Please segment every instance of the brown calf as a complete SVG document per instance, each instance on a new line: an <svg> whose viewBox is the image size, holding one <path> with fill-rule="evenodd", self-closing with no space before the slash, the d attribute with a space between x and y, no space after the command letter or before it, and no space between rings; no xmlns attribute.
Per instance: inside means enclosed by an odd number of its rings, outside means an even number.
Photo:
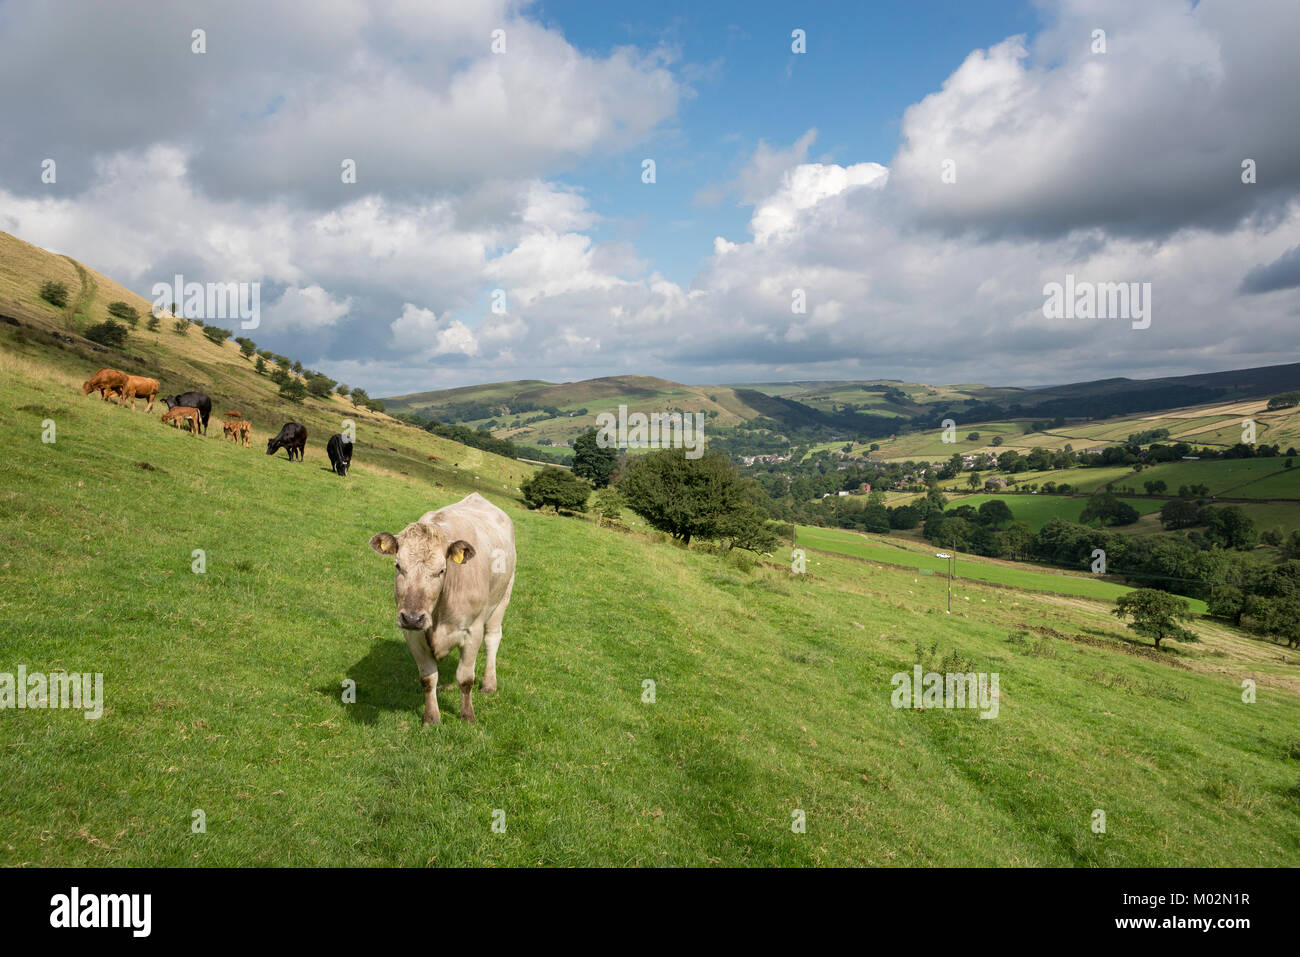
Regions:
<svg viewBox="0 0 1300 957"><path fill-rule="evenodd" d="M162 416L161 422L166 423L171 422L179 430L181 420L189 420L192 433L198 438L201 416L196 408L184 406L174 406Z"/></svg>

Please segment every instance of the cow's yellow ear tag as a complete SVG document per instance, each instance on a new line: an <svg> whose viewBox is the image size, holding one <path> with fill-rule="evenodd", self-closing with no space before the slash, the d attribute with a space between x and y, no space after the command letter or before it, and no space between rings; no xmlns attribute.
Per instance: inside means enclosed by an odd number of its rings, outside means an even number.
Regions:
<svg viewBox="0 0 1300 957"><path fill-rule="evenodd" d="M395 543L392 539L385 539L382 543L382 548L385 553L396 553L397 549Z"/></svg>
<svg viewBox="0 0 1300 957"><path fill-rule="evenodd" d="M452 557L453 561L458 564L464 564L464 551L457 551Z"/></svg>

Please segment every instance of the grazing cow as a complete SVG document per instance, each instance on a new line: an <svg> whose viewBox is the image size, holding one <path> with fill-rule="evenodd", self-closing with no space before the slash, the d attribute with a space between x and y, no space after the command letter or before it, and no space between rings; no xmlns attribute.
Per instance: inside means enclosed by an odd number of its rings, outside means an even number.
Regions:
<svg viewBox="0 0 1300 957"><path fill-rule="evenodd" d="M204 393L193 391L162 399L169 409L178 406L186 406L199 409L201 415L204 435L206 435L212 406L211 398Z"/></svg>
<svg viewBox="0 0 1300 957"><path fill-rule="evenodd" d="M99 392L103 401L107 401L112 395L124 392L127 383L128 375L118 370L101 368L92 378L84 382L82 388L82 394L87 395L95 391Z"/></svg>
<svg viewBox="0 0 1300 957"><path fill-rule="evenodd" d="M327 451L333 471L340 476L346 476L349 468L353 450L353 441L337 433L328 438Z"/></svg>
<svg viewBox="0 0 1300 957"><path fill-rule="evenodd" d="M227 420L222 422L223 432L223 437L232 441L238 442L239 420Z"/></svg>
<svg viewBox="0 0 1300 957"><path fill-rule="evenodd" d="M299 461L302 462L307 436L307 430L300 423L290 422L284 425L277 436L268 440L267 455L273 455L278 449L283 448L287 450L290 461L292 461L296 452Z"/></svg>
<svg viewBox="0 0 1300 957"><path fill-rule="evenodd" d="M163 414L161 421L165 423L171 422L178 430L182 420L189 421L192 433L197 437L199 433L201 415L198 409L192 407L176 405L169 408L167 412Z"/></svg>
<svg viewBox="0 0 1300 957"><path fill-rule="evenodd" d="M235 422L236 433L245 448L251 448L251 423L247 420L239 420Z"/></svg>
<svg viewBox="0 0 1300 957"><path fill-rule="evenodd" d="M398 625L417 664L425 698L424 724L441 722L437 699L438 663L454 648L460 649L456 678L461 691L461 719L475 720L471 697L478 651L485 643L488 655L481 691L489 694L497 690L496 659L502 636L502 624L514 583L516 560L514 528L509 516L475 492L458 502L424 515L395 536L384 531L373 536L368 544L378 553L395 557L395 596Z"/></svg>
<svg viewBox="0 0 1300 957"><path fill-rule="evenodd" d="M128 375L119 403L124 406L129 398L131 405L131 409L134 410L136 397L147 398L146 414L151 412L160 387L157 380L150 378Z"/></svg>
<svg viewBox="0 0 1300 957"><path fill-rule="evenodd" d="M223 418L228 419L239 419L243 418L242 413L236 410L228 410L223 414Z"/></svg>

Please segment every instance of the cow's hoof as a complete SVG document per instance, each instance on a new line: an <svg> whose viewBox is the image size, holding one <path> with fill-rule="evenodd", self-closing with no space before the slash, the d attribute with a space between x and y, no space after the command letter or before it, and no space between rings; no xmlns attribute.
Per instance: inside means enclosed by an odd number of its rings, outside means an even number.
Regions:
<svg viewBox="0 0 1300 957"><path fill-rule="evenodd" d="M423 724L427 726L431 724L435 725L440 724L440 715L425 713L423 717Z"/></svg>
<svg viewBox="0 0 1300 957"><path fill-rule="evenodd" d="M481 691L486 694L491 694L497 692L497 684L495 680L489 681L485 680L482 684Z"/></svg>
<svg viewBox="0 0 1300 957"><path fill-rule="evenodd" d="M462 711L460 715L461 720L470 723L476 723L476 716L472 711L468 713Z"/></svg>

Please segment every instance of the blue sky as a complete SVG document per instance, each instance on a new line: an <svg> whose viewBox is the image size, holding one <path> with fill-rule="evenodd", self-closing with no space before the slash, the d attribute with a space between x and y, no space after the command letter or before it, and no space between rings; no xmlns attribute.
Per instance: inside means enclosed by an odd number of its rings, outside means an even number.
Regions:
<svg viewBox="0 0 1300 957"><path fill-rule="evenodd" d="M261 284L259 343L378 396L529 377L561 381L635 372L693 383L862 378L1025 385L1115 377L1157 377L1297 361L1300 288L1300 64L1300 4L1290 0L1062 0L827 3L526 0L381 4L352 0L105 4L92 0L0 1L0 109L11 135L0 137L0 229L94 267L147 296L158 280ZM1151 286L1151 323L1120 316L1059 318L1044 310L1044 290L1072 278L1086 284ZM191 31L208 28L207 52L193 53ZM657 182L641 183L642 159L655 159ZM38 175L45 159L58 160L57 184ZM806 31L807 53L791 52L793 29ZM340 180L343 160L356 159L356 183ZM508 38L504 54L490 48L497 30ZM488 308L499 288L507 310Z"/></svg>
<svg viewBox="0 0 1300 957"><path fill-rule="evenodd" d="M631 240L652 266L679 284L688 285L712 250L713 236L744 240L751 212L732 192L711 202L700 193L732 182L762 140L774 148L787 148L813 127L818 132L807 157L842 164L866 161L888 164L897 147L903 110L937 89L972 50L987 47L1015 34L1034 33L1038 27L1038 10L1031 3L988 0L801 4L667 2L635 7L631 16L622 4L554 0L540 4L536 12L584 52L604 56L617 46L667 47L681 58L676 68L688 78L695 95L684 101L676 122L634 153L596 159L557 179L583 190L605 222L591 232L602 240ZM643 157L656 158L658 183L648 188L639 182ZM807 53L793 55L791 33L796 27L805 30Z"/></svg>

